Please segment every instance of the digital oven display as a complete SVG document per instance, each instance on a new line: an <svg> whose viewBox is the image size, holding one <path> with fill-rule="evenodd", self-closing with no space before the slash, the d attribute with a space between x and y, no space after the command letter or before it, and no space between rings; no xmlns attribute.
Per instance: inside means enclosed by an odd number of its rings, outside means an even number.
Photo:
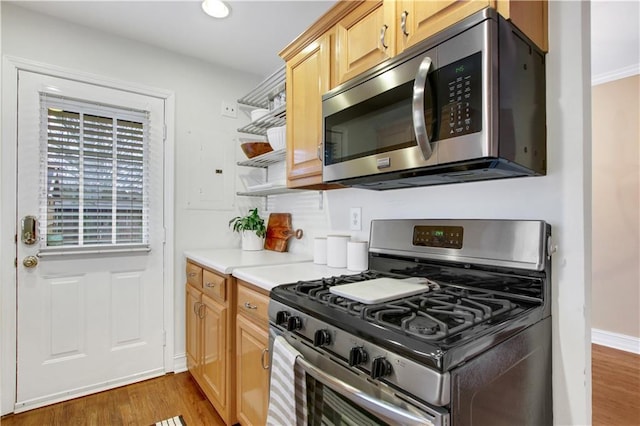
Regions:
<svg viewBox="0 0 640 426"><path fill-rule="evenodd" d="M463 227L453 226L415 226L413 232L413 245L418 246L444 248L461 249L463 244Z"/></svg>

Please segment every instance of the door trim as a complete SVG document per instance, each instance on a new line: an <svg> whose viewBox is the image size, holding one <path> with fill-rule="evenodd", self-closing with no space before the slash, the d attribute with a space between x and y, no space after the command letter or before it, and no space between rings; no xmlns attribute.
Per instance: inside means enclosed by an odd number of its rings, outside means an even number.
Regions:
<svg viewBox="0 0 640 426"><path fill-rule="evenodd" d="M174 204L175 108L175 93L171 91L123 81L11 56L5 56L2 60L2 133L0 137L0 200L0 266L0 296L1 300L0 311L1 315L0 322L0 374L2 378L0 392L0 415L14 412L16 397L16 326L17 278L15 264L17 246L13 239L16 233L17 183L17 113L18 71L27 71L159 98L164 100L164 118L166 127L164 147L164 195L163 208L165 233L163 254L164 260L163 301L164 315L164 328L166 335L164 351L164 373L175 371L174 358L174 294L173 290L174 266Z"/></svg>

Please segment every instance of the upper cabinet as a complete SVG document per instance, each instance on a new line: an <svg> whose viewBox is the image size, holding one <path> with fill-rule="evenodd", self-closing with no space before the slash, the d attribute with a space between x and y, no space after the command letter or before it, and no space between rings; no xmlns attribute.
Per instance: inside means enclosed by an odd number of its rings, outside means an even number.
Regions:
<svg viewBox="0 0 640 426"><path fill-rule="evenodd" d="M287 182L290 187L303 185L308 182L311 177L321 175L322 169L321 153L322 135L321 121L322 117L322 103L321 94L329 90L330 70L330 35L324 35L287 62L287 115L289 123L287 127Z"/></svg>
<svg viewBox="0 0 640 426"><path fill-rule="evenodd" d="M394 1L365 1L339 21L335 28L336 38L335 60L337 67L337 83L340 84L383 61L394 56L396 52L396 38L393 23L395 19Z"/></svg>
<svg viewBox="0 0 640 426"><path fill-rule="evenodd" d="M418 43L479 10L491 5L489 0L475 0L467 1L459 0L437 1L418 1L400 0L392 3L396 4L396 13L395 28L398 53Z"/></svg>
<svg viewBox="0 0 640 426"><path fill-rule="evenodd" d="M548 4L547 0L516 1L514 0L497 0L494 6L500 14L513 23L537 45L543 52L548 52Z"/></svg>

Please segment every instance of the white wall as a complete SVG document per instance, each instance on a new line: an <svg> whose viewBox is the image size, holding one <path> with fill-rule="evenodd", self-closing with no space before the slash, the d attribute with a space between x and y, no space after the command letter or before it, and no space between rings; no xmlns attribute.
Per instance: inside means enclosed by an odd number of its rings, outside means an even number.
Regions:
<svg viewBox="0 0 640 426"><path fill-rule="evenodd" d="M558 252L553 256L552 280L554 423L558 425L581 425L591 423L590 336L590 307L591 172L589 10L589 3L553 1L549 4L550 52L547 56L547 82L548 176L377 192L355 189L327 191L323 211L311 200L318 199L312 191L304 199L289 195L270 201L270 210L293 212L294 227L309 228L308 237L330 232L346 232L358 239L367 239L370 219L385 218L474 218L541 219L550 223ZM362 207L363 231L348 232L349 207ZM311 250L309 240L292 243L294 249Z"/></svg>
<svg viewBox="0 0 640 426"><path fill-rule="evenodd" d="M2 54L132 83L169 90L175 92L175 232L174 259L168 260L174 263L175 281L175 352L178 357L185 352L184 263L182 252L189 248L238 245L237 236L230 232L227 225L229 219L235 215L234 197L226 201L225 210L197 210L186 205L194 196L188 189L189 184L219 165L199 163L201 143L210 153L215 152L214 161L219 161L220 153L229 152L231 157L224 160L225 172L235 182L236 129L249 120L241 111L238 119L222 118L219 112L222 100L234 102L260 81L261 77L216 66L147 45L104 34L89 28L67 23L28 11L12 3L2 2ZM5 257L13 258L13 218L5 216L3 225L8 224L1 245ZM15 282L3 272L3 286L15 286ZM3 197L16 197L8 192L5 178ZM4 355L13 349L3 344L3 360L8 359ZM16 366L9 365L2 368L4 374ZM253 201L242 200L239 204L248 205ZM7 411L7 401L3 401L3 412ZM15 142L3 139L3 145ZM15 101L9 100L8 105L15 105Z"/></svg>
<svg viewBox="0 0 640 426"><path fill-rule="evenodd" d="M640 125L637 120L640 115L640 74L599 85L593 87L593 303L594 342L609 345L614 342L610 336L603 341L604 331L622 341L613 347L640 352L640 150Z"/></svg>

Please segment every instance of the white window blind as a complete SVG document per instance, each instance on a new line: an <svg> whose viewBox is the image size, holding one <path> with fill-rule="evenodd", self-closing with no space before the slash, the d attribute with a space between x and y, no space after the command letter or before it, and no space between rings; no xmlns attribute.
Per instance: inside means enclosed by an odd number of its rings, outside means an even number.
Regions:
<svg viewBox="0 0 640 426"><path fill-rule="evenodd" d="M84 249L100 250L145 248L149 246L149 216L148 212L149 176L149 118L146 112L119 108L58 97L50 94L41 94L42 142L41 158L42 163L41 219L40 223L41 247L45 251L74 251Z"/></svg>

